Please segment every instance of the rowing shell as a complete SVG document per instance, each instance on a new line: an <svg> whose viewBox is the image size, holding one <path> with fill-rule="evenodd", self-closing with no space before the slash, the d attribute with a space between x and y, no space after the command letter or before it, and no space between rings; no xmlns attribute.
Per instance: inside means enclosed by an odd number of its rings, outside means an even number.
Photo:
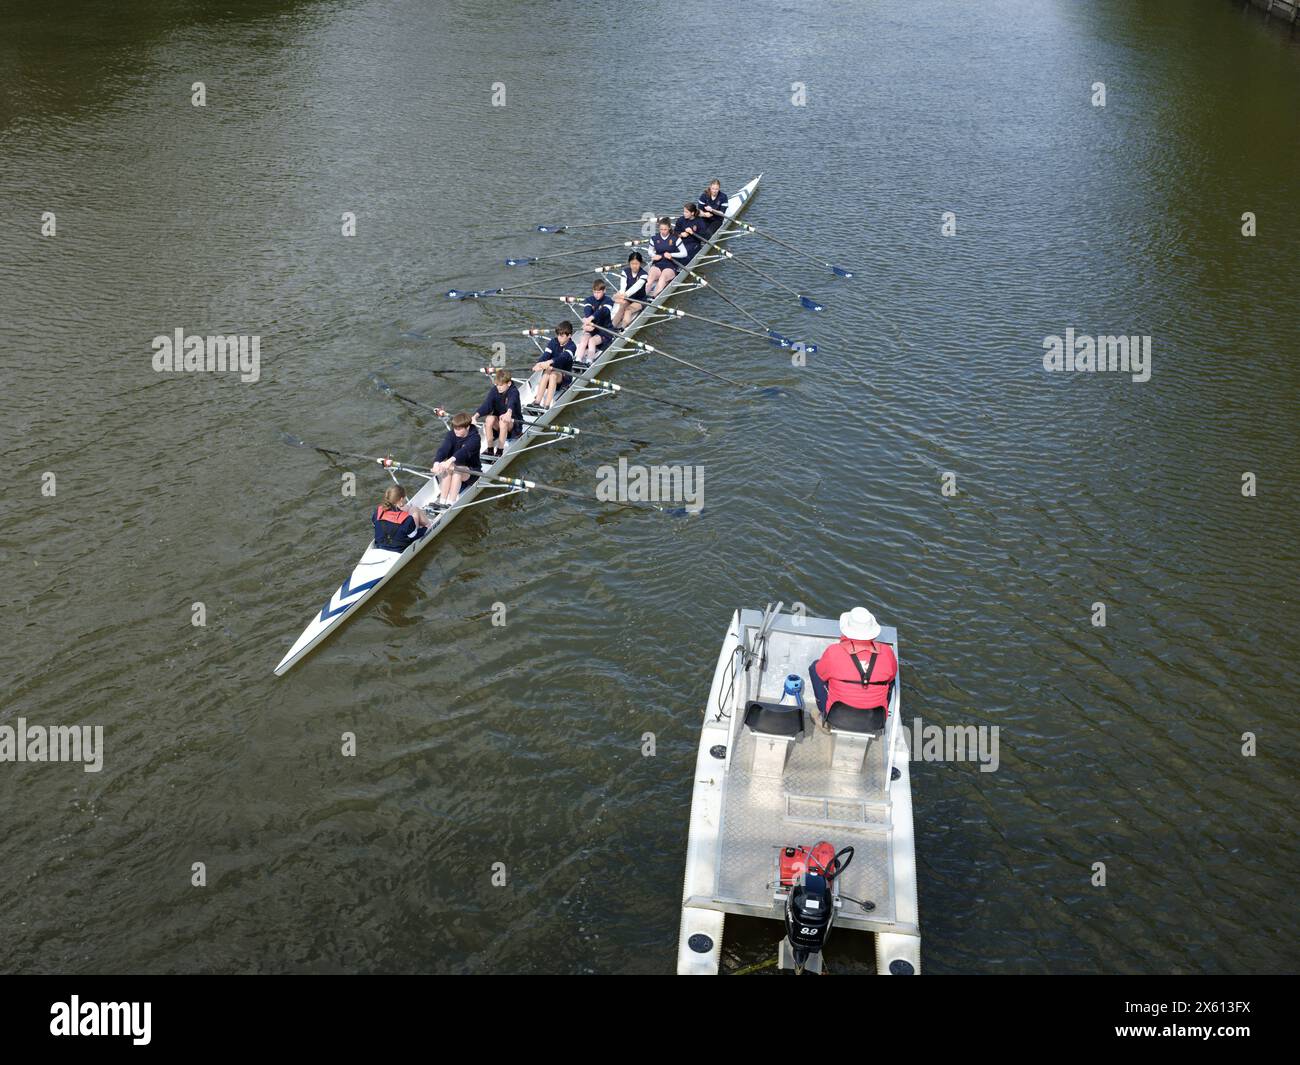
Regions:
<svg viewBox="0 0 1300 1065"><path fill-rule="evenodd" d="M357 565L305 628L274 670L276 675L284 674L345 622L468 507L528 490L524 485L497 484L481 478L462 493L456 503L439 514L428 532L401 552L377 548L372 540ZM521 404L525 409L523 433L509 443L503 455L495 460L481 457L483 471L498 477L519 454L566 439L566 434L545 431L565 408L587 400L615 394L609 387L594 382L601 368L643 354L628 342L645 326L676 318L660 308L668 297L702 288L703 282L683 269L613 342L605 346L589 367L572 375L572 382L548 410L530 415L526 409L540 385L540 372L520 384ZM716 263L726 256L719 250L723 242L743 232L730 223L754 197L762 174L729 198L726 219L689 265L692 271ZM439 497L438 481L430 480L410 498L414 506L423 508ZM539 350L544 343L533 338Z"/></svg>

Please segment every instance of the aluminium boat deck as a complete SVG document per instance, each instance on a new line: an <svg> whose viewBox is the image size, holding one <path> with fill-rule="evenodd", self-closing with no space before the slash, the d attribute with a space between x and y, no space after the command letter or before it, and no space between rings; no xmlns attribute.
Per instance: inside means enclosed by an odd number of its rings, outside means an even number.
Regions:
<svg viewBox="0 0 1300 1065"><path fill-rule="evenodd" d="M755 747L768 741L743 723L745 705L754 700L779 703L788 674L807 678L809 666L839 635L836 621L778 615L760 649L761 659L745 671L742 654L753 646L762 624L762 612L742 609L733 618L715 673L697 757L678 955L679 974L711 974L719 970L724 914L782 919L776 863L783 846L811 846L822 840L854 848L853 860L838 883L843 898L827 952L833 959L836 938L854 930L877 934L877 972L901 974L920 971L920 947L909 770L906 742L898 727L901 707L900 685L895 683L885 736L871 742L858 772L832 767L832 746L836 738L817 729L811 690L805 693L805 731L792 743L783 771L773 775L769 766L755 765ZM896 630L885 626L879 639L892 645L901 662ZM870 911L847 898L870 902Z"/></svg>

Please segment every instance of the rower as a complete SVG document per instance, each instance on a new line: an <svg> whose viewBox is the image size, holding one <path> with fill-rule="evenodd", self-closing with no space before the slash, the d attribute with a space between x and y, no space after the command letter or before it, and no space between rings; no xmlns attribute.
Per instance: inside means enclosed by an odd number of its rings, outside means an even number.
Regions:
<svg viewBox="0 0 1300 1065"><path fill-rule="evenodd" d="M621 329L627 326L643 308L646 298L645 292L648 276L644 268L644 260L640 252L634 251L629 255L627 266L622 271L619 291L614 296L615 307L612 316L614 329Z"/></svg>
<svg viewBox="0 0 1300 1065"><path fill-rule="evenodd" d="M674 222L673 230L676 235L680 237L687 254L685 262L692 260L699 250L704 234L704 221L695 203L689 202L683 206L683 215Z"/></svg>
<svg viewBox="0 0 1300 1065"><path fill-rule="evenodd" d="M504 452L508 440L516 438L522 433L524 424L518 387L513 384L510 370L498 369L494 376L494 381L476 415L483 420L484 432L484 453L490 457L498 457Z"/></svg>
<svg viewBox="0 0 1300 1065"><path fill-rule="evenodd" d="M709 184L697 201L705 224L701 234L706 238L711 237L722 223L729 205L729 197L722 192L720 181L715 178Z"/></svg>
<svg viewBox="0 0 1300 1065"><path fill-rule="evenodd" d="M374 529L374 546L378 548L400 553L412 543L424 536L432 525L432 520L424 511L409 504L406 493L400 484L395 483L387 488L372 518Z"/></svg>
<svg viewBox="0 0 1300 1065"><path fill-rule="evenodd" d="M840 616L840 640L827 648L819 660L811 664L809 673L824 732L839 724L849 725L854 732L878 732L883 729L888 710L890 687L897 675L897 659L890 644L876 641L882 628L866 608L856 607Z"/></svg>
<svg viewBox="0 0 1300 1065"><path fill-rule="evenodd" d="M553 403L558 390L562 391L570 381L570 375L564 372L572 369L574 363L575 347L572 340L573 326L566 319L555 327L555 336L551 338L543 352L543 358L532 367L534 372L540 371L542 375L531 405L547 410Z"/></svg>
<svg viewBox="0 0 1300 1065"><path fill-rule="evenodd" d="M459 412L451 417L448 430L436 454L431 471L439 480L440 496L437 505L443 507L449 506L457 501L462 490L469 487L478 479L476 474L459 472L455 467L465 467L476 471L481 469L480 451L482 442L469 414L464 412Z"/></svg>
<svg viewBox="0 0 1300 1065"><path fill-rule="evenodd" d="M665 215L658 220L658 233L651 239L652 261L647 284L647 292L653 299L672 281L680 265L688 257L681 239L673 231L673 221Z"/></svg>
<svg viewBox="0 0 1300 1065"><path fill-rule="evenodd" d="M582 334L577 344L575 356L576 360L584 365L588 365L596 359L602 348L610 342L614 327L612 317L614 302L607 294L607 283L598 277L593 283L591 296L584 302L582 309Z"/></svg>

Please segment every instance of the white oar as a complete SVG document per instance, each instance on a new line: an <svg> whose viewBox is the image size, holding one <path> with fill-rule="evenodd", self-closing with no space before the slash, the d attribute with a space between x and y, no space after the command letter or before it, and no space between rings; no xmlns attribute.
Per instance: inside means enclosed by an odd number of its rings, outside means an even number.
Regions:
<svg viewBox="0 0 1300 1065"><path fill-rule="evenodd" d="M624 392L641 399L669 406L684 413L695 413L695 409L672 400L668 400L649 392L645 390L635 389L603 379L592 378L582 383L584 388L594 386L605 392L613 394Z"/></svg>
<svg viewBox="0 0 1300 1065"><path fill-rule="evenodd" d="M536 230L543 233L554 234L580 229L631 224L645 221L643 216L629 219L601 222L596 222L577 224L563 224L552 226L537 224Z"/></svg>
<svg viewBox="0 0 1300 1065"><path fill-rule="evenodd" d="M774 343L784 348L791 348L796 346L798 342L782 334L730 298L712 281L688 266L685 271L697 280L702 288L716 295L747 319L753 322L765 331L764 335ZM806 352L812 353L818 351L815 344L808 343L803 345Z"/></svg>
<svg viewBox="0 0 1300 1065"><path fill-rule="evenodd" d="M801 247L786 241L751 224L734 217L731 223L744 230L751 232L805 257L828 269L837 276L848 279L854 276L851 271L821 259ZM705 213L718 218L726 218L723 214L712 209L701 205L701 210Z"/></svg>
<svg viewBox="0 0 1300 1065"><path fill-rule="evenodd" d="M293 446L307 448L332 456L353 458L376 463L388 470L396 470L414 473L429 479L430 474L426 471L397 462L390 456L375 456L348 452L313 444L299 438L294 437L287 433L282 433L282 439Z"/></svg>
<svg viewBox="0 0 1300 1065"><path fill-rule="evenodd" d="M595 438L615 440L639 446L658 446L655 442L638 438L627 437L580 428L574 426L554 425L541 426L535 423L529 423L523 428L522 433L546 432L575 438L581 434ZM380 390L398 400L416 408L432 413L447 424L447 412L442 408L431 405L404 395L398 392L376 375L371 376Z"/></svg>
<svg viewBox="0 0 1300 1065"><path fill-rule="evenodd" d="M625 392L638 398L669 406L684 413L695 413L694 408L666 399L644 390L635 389L602 379L592 378L582 383L582 387L594 387L602 391L613 393ZM490 376L495 370L486 368L471 369L455 368L447 369L420 367L426 371L436 375L449 374L485 374ZM511 370L512 376L518 375L522 378L532 373L531 367ZM580 363L569 370L559 371L576 377L584 371Z"/></svg>
<svg viewBox="0 0 1300 1065"><path fill-rule="evenodd" d="M659 310L666 314L701 321L744 334L770 340L773 344L786 349L798 347L809 353L816 353L817 344L800 342L769 329L763 332L739 326L719 320L662 305Z"/></svg>
<svg viewBox="0 0 1300 1065"><path fill-rule="evenodd" d="M459 300L477 299L498 296L502 296L507 299L529 299L566 302L565 303L581 302L582 297L572 296L556 296L531 293L515 293L510 289L501 289L466 291L452 290L446 294L451 298Z"/></svg>
<svg viewBox="0 0 1300 1065"><path fill-rule="evenodd" d="M581 276L600 275L620 269L620 264L602 264L596 267L548 278L535 278L520 284L486 290L462 290L456 289L448 290L446 294L448 298L462 301L473 298L479 298L511 292L520 288L549 283Z"/></svg>
<svg viewBox="0 0 1300 1065"><path fill-rule="evenodd" d="M623 338L633 346L646 353L657 354L735 387L743 389L748 389L753 387L716 373L657 347L640 341L633 337ZM593 328L611 337L619 337L619 333L594 324Z"/></svg>
<svg viewBox="0 0 1300 1065"><path fill-rule="evenodd" d="M686 266L686 272L695 278L706 291L710 291L726 302L744 317L765 329L770 327L755 315L748 311L726 295L711 280L692 268Z"/></svg>
<svg viewBox="0 0 1300 1065"><path fill-rule="evenodd" d="M630 507L642 507L664 512L683 508L667 508L651 502L624 500L599 500L594 495L523 479L494 476L469 467L457 465L452 468L459 473L477 476L489 482L525 491L537 489L590 502L608 502L617 506Z"/></svg>
<svg viewBox="0 0 1300 1065"><path fill-rule="evenodd" d="M548 337L552 335L553 330L549 328L531 327L530 328L507 330L500 330L469 334L453 334L448 339L474 339L507 336L522 336L526 337L541 336Z"/></svg>
<svg viewBox="0 0 1300 1065"><path fill-rule="evenodd" d="M449 422L443 411L439 408L399 393L376 374L372 374L371 379L379 390L410 406L433 413L449 428Z"/></svg>
<svg viewBox="0 0 1300 1065"><path fill-rule="evenodd" d="M528 257L510 257L505 260L506 266L531 265L540 262L559 258L570 257L600 251L626 247L638 247L645 244L645 240L625 240L620 242L608 245L577 249L540 256Z"/></svg>
<svg viewBox="0 0 1300 1065"><path fill-rule="evenodd" d="M807 309L817 312L824 311L824 306L817 301L807 296L780 280L739 258L730 251L720 247L716 250L726 258L731 259L752 272L757 274L778 287L790 292L798 297L800 304Z"/></svg>
<svg viewBox="0 0 1300 1065"><path fill-rule="evenodd" d="M391 456L373 456L353 453L311 444L285 434L285 440L297 446L308 447L328 455L361 459L379 464L391 475L394 471L413 474L428 479L433 479L432 471L396 460ZM528 480L495 476L478 469L454 464L452 468L455 472L483 478L487 481L525 491L536 489L589 501L604 502L589 494ZM669 509L650 502L609 500L616 505L630 507L641 506L667 513Z"/></svg>

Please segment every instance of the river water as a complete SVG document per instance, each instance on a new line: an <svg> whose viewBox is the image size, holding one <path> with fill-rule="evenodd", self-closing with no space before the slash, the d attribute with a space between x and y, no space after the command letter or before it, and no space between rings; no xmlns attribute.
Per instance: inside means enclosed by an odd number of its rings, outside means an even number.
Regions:
<svg viewBox="0 0 1300 1065"><path fill-rule="evenodd" d="M103 725L104 769L0 762L0 966L28 972L669 972L673 969L694 749L717 651L733 609L784 599L829 617L861 602L901 630L907 719L1000 728L1000 768L922 763L913 771L924 964L928 972L1269 972L1296 969L1297 543L1300 131L1300 39L1229 0L754 3L625 5L364 0L89 5L52 0L36 14L0 13L0 345L4 455L0 723ZM271 669L363 549L382 477L358 469L359 497L342 495L341 470L283 434L357 452L429 458L440 430L377 385L454 408L479 401L482 385L424 367L475 365L486 353L449 335L548 322L543 305L451 304L442 290L520 281L500 260L601 242L533 233L538 222L610 219L673 207L716 173L730 190L764 173L748 218L856 271L847 283L756 237L735 246L751 263L824 301L821 315L734 263L713 270L726 294L821 347L804 368L766 344L690 320L655 331L671 352L762 388L743 392L665 360L622 365L615 379L691 403L691 416L630 396L585 406L566 421L655 443L582 440L527 457L514 471L579 489L615 459L704 466L705 511L682 519L533 494L469 511L359 616L282 679ZM176 331L259 335L260 378L154 372L151 339ZM1044 337L1150 336L1151 376L1044 372ZM754 966L773 956L777 924L730 920L723 969ZM871 972L870 939L843 935L831 944L832 972ZM701 292L681 306L734 321L726 305Z"/></svg>

